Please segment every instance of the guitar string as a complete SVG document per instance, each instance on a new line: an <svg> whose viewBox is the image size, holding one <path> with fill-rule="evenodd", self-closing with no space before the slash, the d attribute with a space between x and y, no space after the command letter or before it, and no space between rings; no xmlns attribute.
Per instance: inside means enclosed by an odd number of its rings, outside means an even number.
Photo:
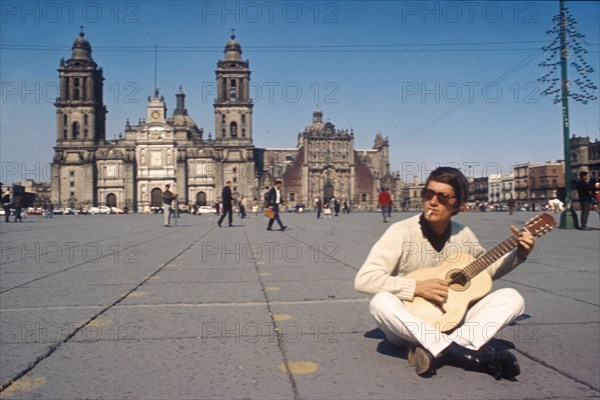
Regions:
<svg viewBox="0 0 600 400"><path fill-rule="evenodd" d="M552 226L549 224L544 222L542 226L536 228L536 225L544 221L544 217L538 219L534 218L527 222L525 226L520 231L515 233L488 252L471 263L453 277L452 282L455 283L464 282L463 284L467 282L494 262L518 246L518 233L528 230L535 236L539 236L547 231Z"/></svg>

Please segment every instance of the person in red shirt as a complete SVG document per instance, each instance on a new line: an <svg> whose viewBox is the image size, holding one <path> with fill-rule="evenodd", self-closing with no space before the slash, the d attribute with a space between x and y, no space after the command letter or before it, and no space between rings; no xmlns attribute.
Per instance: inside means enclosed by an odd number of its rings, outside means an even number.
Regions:
<svg viewBox="0 0 600 400"><path fill-rule="evenodd" d="M378 205L380 208L383 218L383 222L387 224L387 218L390 210L391 204L391 197L388 191L387 192L384 186L382 186L380 191L379 194L378 201Z"/></svg>

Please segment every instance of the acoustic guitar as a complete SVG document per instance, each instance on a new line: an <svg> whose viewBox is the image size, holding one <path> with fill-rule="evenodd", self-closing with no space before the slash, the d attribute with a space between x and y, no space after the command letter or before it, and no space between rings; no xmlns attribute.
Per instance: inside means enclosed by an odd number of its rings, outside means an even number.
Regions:
<svg viewBox="0 0 600 400"><path fill-rule="evenodd" d="M480 274L493 263L518 246L519 242L517 232L491 250L476 259L469 253L461 253L452 255L436 267L420 269L407 274L406 278L412 278L418 280L437 279L451 280L446 301L442 304L415 296L412 301L402 301L410 311L442 332L451 332L463 319L469 305L485 296L492 289L492 279L488 273ZM554 217L546 213L541 213L527 222L521 231L529 231L533 236L538 237L549 231L555 223Z"/></svg>

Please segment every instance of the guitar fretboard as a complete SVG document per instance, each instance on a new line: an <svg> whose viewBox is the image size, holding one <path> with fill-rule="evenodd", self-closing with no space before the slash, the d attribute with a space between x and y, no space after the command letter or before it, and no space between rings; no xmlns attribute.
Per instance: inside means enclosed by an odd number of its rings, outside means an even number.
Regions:
<svg viewBox="0 0 600 400"><path fill-rule="evenodd" d="M518 246L519 243L517 234L513 234L513 235L474 261L462 270L457 276L453 278L453 282L463 284L467 282L477 275L503 256Z"/></svg>

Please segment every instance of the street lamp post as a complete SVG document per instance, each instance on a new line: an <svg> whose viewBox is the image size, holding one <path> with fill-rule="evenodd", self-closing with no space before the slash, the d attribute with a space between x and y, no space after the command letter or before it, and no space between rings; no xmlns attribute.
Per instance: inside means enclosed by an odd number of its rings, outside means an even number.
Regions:
<svg viewBox="0 0 600 400"><path fill-rule="evenodd" d="M577 217L572 205L571 182L570 138L569 125L568 91L567 68L567 63L568 51L566 41L566 30L567 26L565 5L564 0L560 0L560 13L561 17L560 26L560 49L561 71L561 90L562 110L563 132L565 167L565 208L561 214L559 227L562 229L572 229L576 227L577 221Z"/></svg>

